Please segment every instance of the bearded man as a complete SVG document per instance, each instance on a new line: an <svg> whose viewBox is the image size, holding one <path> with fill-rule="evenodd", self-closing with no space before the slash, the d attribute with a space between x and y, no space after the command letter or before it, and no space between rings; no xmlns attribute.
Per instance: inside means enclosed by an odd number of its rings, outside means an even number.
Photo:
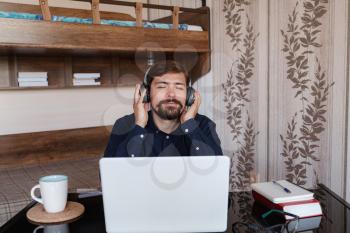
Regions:
<svg viewBox="0 0 350 233"><path fill-rule="evenodd" d="M201 102L200 94L189 86L190 80L188 73L180 64L174 61L167 61L155 64L146 72L143 85L137 84L135 90L133 107L134 113L123 117L117 120L114 126L107 146L104 155L106 157L139 157L162 156L192 156L215 155L223 155L220 144L220 140L216 132L215 123L205 116L197 113Z"/></svg>

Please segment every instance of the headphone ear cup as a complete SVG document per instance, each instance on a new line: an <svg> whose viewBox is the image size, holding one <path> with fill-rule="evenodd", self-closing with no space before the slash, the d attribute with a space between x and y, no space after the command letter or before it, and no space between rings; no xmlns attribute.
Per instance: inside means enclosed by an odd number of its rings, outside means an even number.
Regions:
<svg viewBox="0 0 350 233"><path fill-rule="evenodd" d="M150 98L148 89L144 83L141 85L140 92L140 94L141 96L143 92L146 88L146 92L145 95L143 99L143 103L147 103L150 102Z"/></svg>
<svg viewBox="0 0 350 233"><path fill-rule="evenodd" d="M147 88L146 93L144 99L145 103L149 103L150 101L150 96L149 91Z"/></svg>
<svg viewBox="0 0 350 233"><path fill-rule="evenodd" d="M186 102L186 106L190 106L194 103L195 99L195 92L194 87L193 89L190 85L188 88L187 86Z"/></svg>

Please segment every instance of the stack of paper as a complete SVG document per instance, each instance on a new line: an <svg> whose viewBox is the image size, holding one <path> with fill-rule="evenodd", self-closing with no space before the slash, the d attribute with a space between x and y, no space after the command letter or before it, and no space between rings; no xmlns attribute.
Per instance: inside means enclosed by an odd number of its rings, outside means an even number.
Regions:
<svg viewBox="0 0 350 233"><path fill-rule="evenodd" d="M73 85L76 86L90 86L99 85L101 84L100 81L96 81L100 78L100 73L74 73L73 76Z"/></svg>
<svg viewBox="0 0 350 233"><path fill-rule="evenodd" d="M48 80L47 72L18 72L18 81L19 87L43 87L48 86Z"/></svg>
<svg viewBox="0 0 350 233"><path fill-rule="evenodd" d="M303 188L289 182L285 180L278 180L280 181L257 183L251 185L252 189L252 193L255 201L260 203L265 206L271 209L278 209L298 216L301 218L318 216L322 215L322 211L318 200L314 199L314 194L311 192ZM289 216L284 216L288 219L292 218Z"/></svg>

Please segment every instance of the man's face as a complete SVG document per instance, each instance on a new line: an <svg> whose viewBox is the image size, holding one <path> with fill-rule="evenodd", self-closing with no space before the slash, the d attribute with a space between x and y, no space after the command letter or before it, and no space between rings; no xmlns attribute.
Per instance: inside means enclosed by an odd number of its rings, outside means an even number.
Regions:
<svg viewBox="0 0 350 233"><path fill-rule="evenodd" d="M179 118L185 106L186 96L186 76L182 73L168 73L161 76L156 76L151 83L150 92L151 106L153 110L161 119L168 120L173 120Z"/></svg>

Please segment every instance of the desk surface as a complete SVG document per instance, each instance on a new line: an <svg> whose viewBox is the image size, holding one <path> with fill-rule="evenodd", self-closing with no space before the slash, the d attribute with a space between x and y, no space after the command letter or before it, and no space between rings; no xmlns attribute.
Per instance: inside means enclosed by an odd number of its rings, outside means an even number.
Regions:
<svg viewBox="0 0 350 233"><path fill-rule="evenodd" d="M318 228L307 232L329 233L350 233L350 205L343 200L323 185L321 185L315 192L315 196L321 203L324 215ZM91 232L96 233L105 232L105 227L102 200L101 196L78 199L77 194L70 194L69 199L82 203L86 209L84 215L79 219L74 222L63 225L57 227L62 229L59 231L52 226L45 231L46 232L54 233L58 232L71 233L84 233ZM235 222L242 222L256 224L257 220L252 213L254 205L254 202L250 192L235 192L230 194L229 201L228 224L227 232L232 232L232 227ZM26 218L26 213L35 203L33 202L15 216L0 228L0 233L14 233L18 232L25 233L32 233L38 226L30 223ZM239 230L239 232L251 232L242 226ZM36 232L40 233L43 232L43 230L41 229Z"/></svg>

